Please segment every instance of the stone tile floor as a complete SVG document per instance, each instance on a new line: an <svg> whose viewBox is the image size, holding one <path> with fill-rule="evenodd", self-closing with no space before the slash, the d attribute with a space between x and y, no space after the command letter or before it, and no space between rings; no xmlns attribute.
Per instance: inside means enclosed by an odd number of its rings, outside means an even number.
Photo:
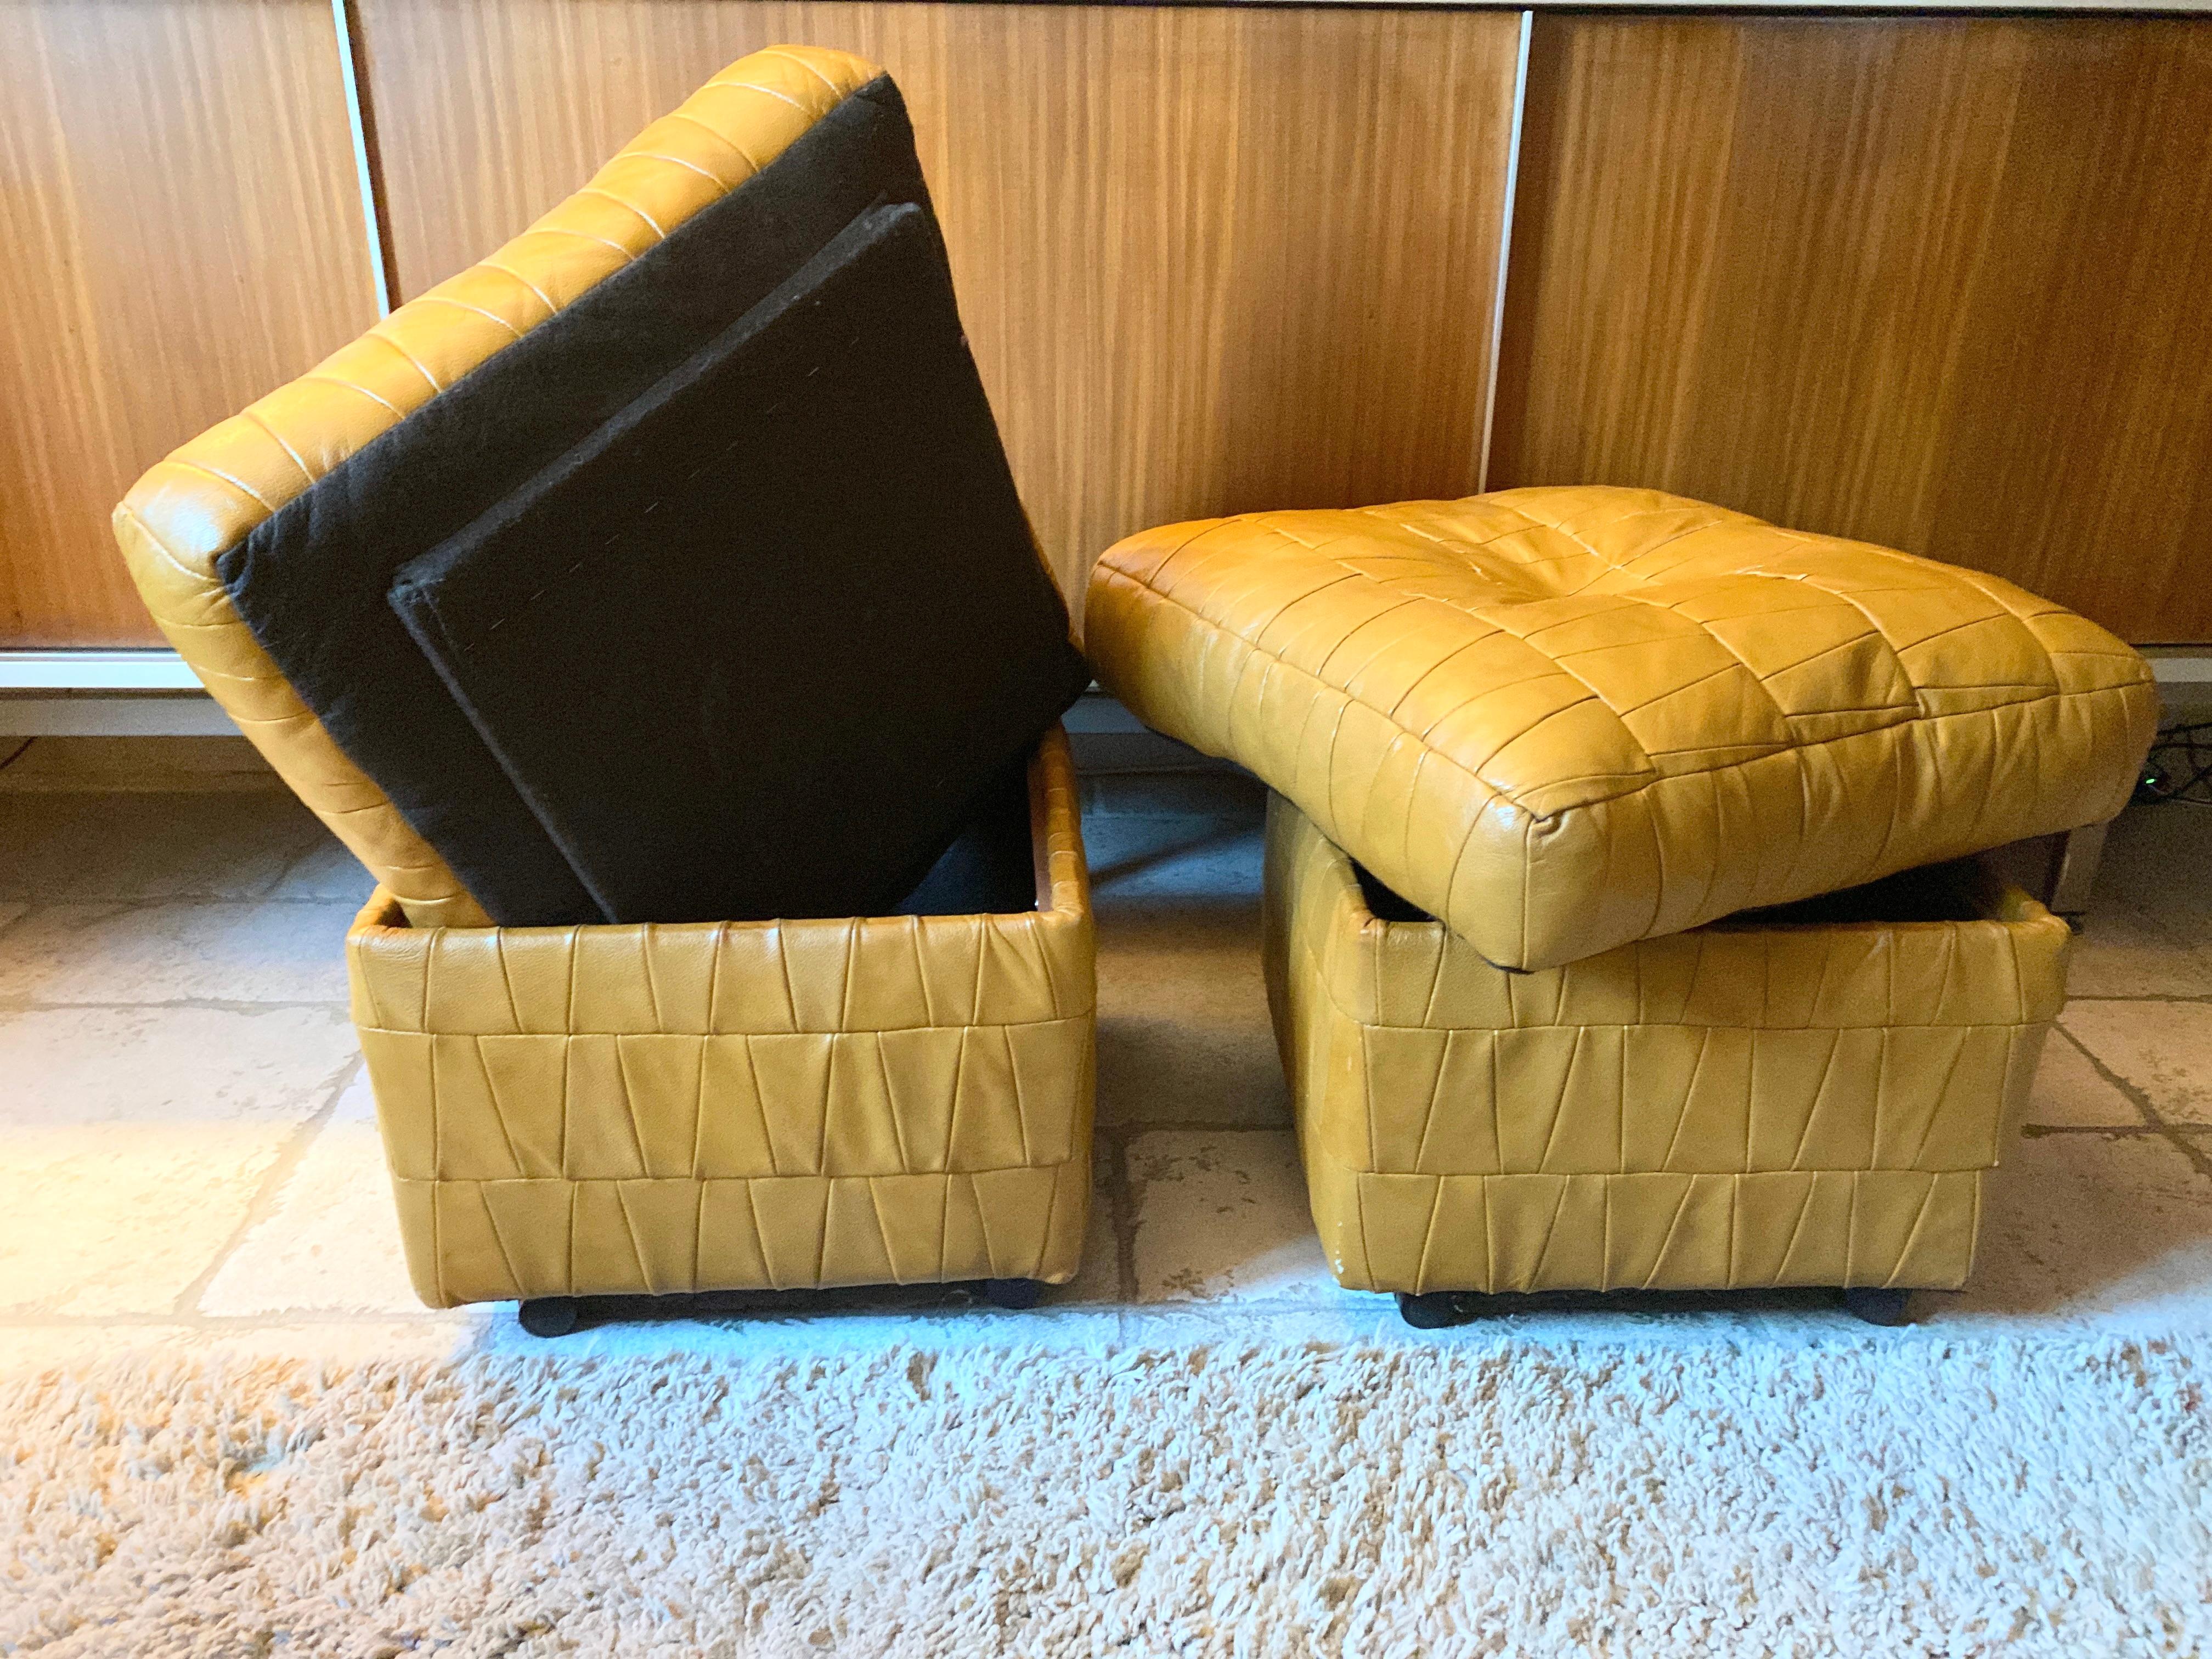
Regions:
<svg viewBox="0 0 2212 1659"><path fill-rule="evenodd" d="M416 1304L400 1262L369 1095L345 1012L340 940L368 880L239 743L106 739L0 744L0 1367L131 1347L228 1348L340 1359L534 1347L506 1307L432 1313ZM1259 794L1237 778L1176 774L1091 779L1085 820L1100 917L1098 1201L1083 1278L1028 1314L969 1307L957 1291L842 1293L714 1316L602 1324L561 1343L565 1352L840 1348L902 1340L1074 1343L1269 1334L1431 1341L1400 1326L1389 1298L1341 1291L1328 1278L1307 1215L1258 963ZM1967 1291L1921 1298L1919 1331L1934 1334L2212 1328L2212 813L2179 805L2132 812L2117 826L2073 974L2074 1001L2047 1049L2024 1134L1992 1183L1979 1270ZM1519 1329L1592 1339L1707 1340L1860 1331L1826 1297L1797 1294L1512 1315Z"/></svg>

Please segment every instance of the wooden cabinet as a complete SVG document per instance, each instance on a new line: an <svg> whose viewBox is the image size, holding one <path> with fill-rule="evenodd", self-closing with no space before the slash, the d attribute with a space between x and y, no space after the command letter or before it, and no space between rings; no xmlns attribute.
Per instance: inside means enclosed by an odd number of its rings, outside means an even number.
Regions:
<svg viewBox="0 0 2212 1659"><path fill-rule="evenodd" d="M1517 176L1512 144L1522 14L1415 9L975 4L935 0L14 0L0 9L0 646L129 644L153 638L107 538L106 511L140 467L368 325L382 258L362 212L337 17L351 17L390 266L403 298L483 254L578 184L621 143L733 58L779 40L842 46L885 64L906 92L953 257L965 319L1042 542L1072 598L1097 552L1133 528L1221 511L1464 494L1489 485L1583 479L1650 484L2002 573L2144 641L2212 641L2212 19L1533 15ZM1511 199L1502 347L1492 361Z"/></svg>
<svg viewBox="0 0 2212 1659"><path fill-rule="evenodd" d="M2003 574L2143 642L2212 641L2212 21L2169 20L1538 16L1534 31L1491 477L1492 485L1583 481L1661 486L1804 528L1860 538Z"/></svg>
<svg viewBox="0 0 2212 1659"><path fill-rule="evenodd" d="M313 363L375 320L374 291L338 48L328 0L15 0L0 6L0 646L128 645L159 641L108 536L107 514L133 477L166 451Z"/></svg>
<svg viewBox="0 0 2212 1659"><path fill-rule="evenodd" d="M569 191L622 143L735 57L780 40L843 47L885 65L903 89L951 252L964 320L1042 544L1070 599L1079 604L1091 562L1115 538L1162 521L1267 507L1346 505L1477 489L1520 27L1517 14L923 3L758 3L757 0L358 0L401 292L411 295L482 255Z"/></svg>

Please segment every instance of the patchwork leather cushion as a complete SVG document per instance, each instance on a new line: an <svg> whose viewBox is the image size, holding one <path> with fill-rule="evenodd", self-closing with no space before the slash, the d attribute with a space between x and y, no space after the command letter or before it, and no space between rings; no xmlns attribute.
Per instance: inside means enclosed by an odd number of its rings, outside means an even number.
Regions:
<svg viewBox="0 0 2212 1659"><path fill-rule="evenodd" d="M542 474L398 576L391 602L606 917L622 922L883 915L919 881L972 811L979 790L1020 758L1089 681L1057 592L1037 557L957 316L944 250L926 211L907 204L866 212L743 319Z"/></svg>
<svg viewBox="0 0 2212 1659"><path fill-rule="evenodd" d="M1785 530L1738 514L1651 491L1595 487L1530 489L1358 510L1265 514L1168 526L1126 539L1104 555L1091 579L1085 639L1100 678L1149 725L1207 752L1239 761L1298 805L1327 836L1501 967L1545 969L1757 906L1790 902L2013 841L2104 821L2124 804L2154 728L2159 702L2145 661L2104 629L1996 578L1881 548Z"/></svg>
<svg viewBox="0 0 2212 1659"><path fill-rule="evenodd" d="M823 117L881 75L874 66L846 52L782 46L752 53L717 75L669 115L647 127L578 191L487 258L411 300L311 370L185 444L141 477L112 516L117 540L149 611L218 702L331 830L374 872L415 926L482 926L486 913L447 865L332 737L241 620L214 566L252 530L377 437L435 399L773 163Z"/></svg>

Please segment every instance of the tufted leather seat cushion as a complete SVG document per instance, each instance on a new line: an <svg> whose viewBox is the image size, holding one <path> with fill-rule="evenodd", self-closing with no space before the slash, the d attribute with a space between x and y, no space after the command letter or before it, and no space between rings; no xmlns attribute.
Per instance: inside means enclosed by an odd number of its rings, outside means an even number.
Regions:
<svg viewBox="0 0 2212 1659"><path fill-rule="evenodd" d="M2155 726L2158 699L2145 661L2104 629L1998 579L1881 548L1786 530L1730 511L1650 491L1593 487L1534 489L1358 510L1272 513L1172 526L1130 538L1107 551L1091 579L1085 641L1101 679L1148 724L1209 753L1239 761L1298 805L1327 836L1501 967L1546 969L1756 906L1783 903L2013 841L2104 821L2124 805Z"/></svg>

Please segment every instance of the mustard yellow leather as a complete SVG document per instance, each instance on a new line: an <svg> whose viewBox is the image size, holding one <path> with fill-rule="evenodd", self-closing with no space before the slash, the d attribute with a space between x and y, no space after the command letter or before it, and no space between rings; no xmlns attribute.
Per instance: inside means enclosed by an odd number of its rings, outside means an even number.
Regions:
<svg viewBox="0 0 2212 1659"><path fill-rule="evenodd" d="M373 872L415 924L482 926L489 919L443 862L324 731L239 618L215 569L216 559L346 458L773 161L826 112L879 72L853 55L811 47L774 47L741 59L625 147L587 185L493 255L399 308L314 369L190 441L154 466L133 486L114 514L115 533L143 598L172 644L286 781Z"/></svg>
<svg viewBox="0 0 2212 1659"><path fill-rule="evenodd" d="M380 889L358 918L347 942L354 1012L373 1083L413 1283L429 1305L536 1297L1021 1278L1064 1282L1078 1267L1090 1200L1095 988L1093 932L1073 772L1065 738L1055 729L1031 763L1031 810L1039 856L1036 910L1000 915L534 928L413 928Z"/></svg>
<svg viewBox="0 0 2212 1659"><path fill-rule="evenodd" d="M2069 929L2018 890L1990 893L1982 921L1782 926L1752 919L1625 945L1565 966L1523 975L1500 970L1440 923L1382 921L1366 903L1349 857L1279 795L1270 800L1266 872L1266 950L1271 1005L1294 1100L1313 1212L1334 1273L1349 1287L1410 1291L1832 1285L1957 1286L1971 1267L1984 1170L1995 1164L2024 1103L2048 1025L2062 1007Z"/></svg>
<svg viewBox="0 0 2212 1659"><path fill-rule="evenodd" d="M2106 630L1995 578L1879 548L1787 531L1740 514L1646 490L1532 489L1352 511L1273 513L1172 526L1126 539L1103 556L1090 585L1085 642L1102 681L1151 726L1254 770L1384 881L1505 967L1549 968L1748 908L1789 902L2030 836L2105 821L2124 805L2155 726L2158 702L2147 664Z"/></svg>

